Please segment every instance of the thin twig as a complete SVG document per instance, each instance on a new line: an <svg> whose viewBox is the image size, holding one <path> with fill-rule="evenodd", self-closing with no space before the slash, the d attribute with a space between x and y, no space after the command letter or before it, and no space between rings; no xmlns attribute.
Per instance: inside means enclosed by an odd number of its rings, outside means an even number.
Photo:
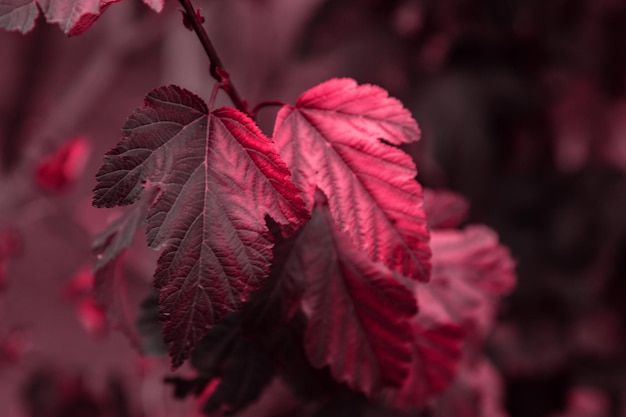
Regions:
<svg viewBox="0 0 626 417"><path fill-rule="evenodd" d="M266 107L273 106L279 106L281 107L287 104L286 102L275 100L269 100L267 101L263 101L258 104L251 110L252 118L255 119L257 115L260 110Z"/></svg>
<svg viewBox="0 0 626 417"><path fill-rule="evenodd" d="M251 115L251 113L246 102L241 97L230 80L229 74L224 67L222 62L206 31L202 25L199 15L196 12L190 0L178 0L183 7L187 18L193 29L200 41L210 61L210 75L219 82L222 88L228 95L236 108L246 114Z"/></svg>

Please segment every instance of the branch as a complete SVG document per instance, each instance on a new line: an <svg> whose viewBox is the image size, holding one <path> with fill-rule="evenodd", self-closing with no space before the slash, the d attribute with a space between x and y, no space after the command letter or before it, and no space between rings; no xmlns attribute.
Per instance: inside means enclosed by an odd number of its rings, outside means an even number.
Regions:
<svg viewBox="0 0 626 417"><path fill-rule="evenodd" d="M241 97L230 80L229 74L224 67L222 62L206 31L202 25L201 18L195 10L190 0L178 0L184 9L184 13L186 20L196 34L200 41L210 61L210 73L213 78L217 80L221 87L228 95L236 108L241 111L251 116L251 113L246 102Z"/></svg>

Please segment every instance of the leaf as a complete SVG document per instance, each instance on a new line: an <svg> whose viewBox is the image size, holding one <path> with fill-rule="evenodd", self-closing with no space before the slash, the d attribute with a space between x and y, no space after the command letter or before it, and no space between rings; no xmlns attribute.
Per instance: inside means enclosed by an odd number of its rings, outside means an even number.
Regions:
<svg viewBox="0 0 626 417"><path fill-rule="evenodd" d="M147 356L159 356L167 354L167 348L163 342L162 337L162 326L158 319L158 293L155 291L149 294L141 303L139 312L137 316L136 326L140 338L141 352Z"/></svg>
<svg viewBox="0 0 626 417"><path fill-rule="evenodd" d="M418 290L422 297L430 294L434 303L440 302L453 322L466 326L475 337L484 338L489 330L495 315L495 308L500 297L509 293L513 288L516 281L514 269L515 265L507 248L499 243L496 233L487 227L474 225L461 231L449 230L434 231L431 236L431 244L433 252L433 272L431 282L427 285L421 286Z"/></svg>
<svg viewBox="0 0 626 417"><path fill-rule="evenodd" d="M34 27L40 8L47 23L55 23L59 25L65 34L71 36L80 34L87 30L104 11L109 5L121 0L0 0L0 28L10 31L19 31L23 33L29 33ZM144 3L158 13L163 9L163 0L144 0Z"/></svg>
<svg viewBox="0 0 626 417"><path fill-rule="evenodd" d="M412 362L410 375L400 389L388 389L381 395L384 402L398 409L419 409L450 386L455 381L462 358L462 352L474 356L481 346L494 318L499 297L509 292L515 283L514 264L507 249L499 244L497 236L492 230L484 226L471 226L462 231L452 230L434 230L431 235L433 271L430 283L415 285L420 311L413 322L416 338L412 346Z"/></svg>
<svg viewBox="0 0 626 417"><path fill-rule="evenodd" d="M210 112L204 102L192 93L178 86L156 88L146 96L145 107L137 109L124 125L122 141L106 155L104 163L96 177L98 183L94 191L94 204L99 207L131 204L140 198L144 187L156 188L161 192L148 211L147 237L150 248L164 247L155 274L155 285L160 293L160 318L164 325L164 341L168 345L173 367L180 366L197 342L218 321L230 311L237 310L252 291L260 287L268 274L272 258L272 236L265 223L265 215L269 215L281 226L285 235L293 232L310 217L296 187L290 182L290 173L273 148L273 144L246 115L232 108L222 108Z"/></svg>
<svg viewBox="0 0 626 417"><path fill-rule="evenodd" d="M346 383L352 388L370 395L382 387L400 385L407 376L410 359L409 344L412 336L409 321L416 312L416 304L413 295L387 268L373 262L353 245L349 238L338 230L332 221L327 206L316 209L311 221L303 232L302 240L308 244L302 248L302 273L306 282L303 298L303 310L308 317L304 341L307 354L312 365L319 368L329 366L335 380Z"/></svg>
<svg viewBox="0 0 626 417"><path fill-rule="evenodd" d="M300 311L291 322L281 327L281 333L277 343L274 347L277 368L279 376L289 388L291 392L304 402L322 400L330 396L337 384L327 368L318 369L313 367L309 361L305 348L302 343L304 331L306 327L306 319Z"/></svg>
<svg viewBox="0 0 626 417"><path fill-rule="evenodd" d="M242 309L244 327L258 333L262 333L267 336L283 330L282 326L290 321L299 310L302 291L302 280L296 282L288 271L297 263L297 253L293 250L303 244L300 231L288 238L283 238L274 232L276 242L273 248L273 260L268 278L262 288L252 294ZM275 229L274 225L270 224L270 230Z"/></svg>
<svg viewBox="0 0 626 417"><path fill-rule="evenodd" d="M92 249L96 257L92 270L94 276L93 287L95 298L99 305L103 307L111 324L126 335L133 346L139 351L143 351L141 339L136 327L137 315L137 305L147 290L138 280L127 275L124 266L124 256L132 244L139 227L143 222L149 205L153 198L146 198L125 213L112 223L93 240Z"/></svg>
<svg viewBox="0 0 626 417"><path fill-rule="evenodd" d="M386 90L370 85L358 85L352 79L333 79L304 92L293 106L285 106L279 111L274 131L274 139L281 156L293 172L293 182L304 191L305 202L312 207L316 186L327 196L333 218L341 230L347 233L359 248L369 254L372 260L383 262L386 266L414 279L427 281L430 273L430 250L428 244L429 235L422 203L421 186L415 181L416 169L410 157L394 146L419 140L420 132L416 122L398 100L388 97Z"/></svg>
<svg viewBox="0 0 626 417"><path fill-rule="evenodd" d="M214 378L220 378L217 386L203 405L203 411L208 415L221 414L234 414L243 409L258 399L271 380L274 374L273 363L267 350L261 340L249 337L243 331L241 324L241 316L239 312L228 316L209 331L207 335L198 345L193 353L192 364L199 373L199 377L208 380Z"/></svg>
<svg viewBox="0 0 626 417"><path fill-rule="evenodd" d="M394 408L401 410L414 410L419 409L432 399L442 392L454 381L461 358L464 333L462 327L449 323L425 324L421 317L428 314L421 311L412 322L414 339L411 345L411 365L409 375L401 387L389 388L382 392L381 397L383 402Z"/></svg>
<svg viewBox="0 0 626 417"><path fill-rule="evenodd" d="M466 219L470 208L469 201L459 194L446 190L440 190L424 189L424 208L430 229L446 229L456 227Z"/></svg>
<svg viewBox="0 0 626 417"><path fill-rule="evenodd" d="M96 261L92 267L92 271L96 272L108 264L123 253L127 249L132 245L134 237L138 228L144 220L151 198L146 198L125 213L107 227L104 231L94 238L92 245L92 250L96 256Z"/></svg>

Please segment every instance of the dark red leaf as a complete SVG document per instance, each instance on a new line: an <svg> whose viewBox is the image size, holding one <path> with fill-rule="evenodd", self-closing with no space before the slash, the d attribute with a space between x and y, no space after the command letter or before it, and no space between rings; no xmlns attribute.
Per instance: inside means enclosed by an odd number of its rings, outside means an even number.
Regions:
<svg viewBox="0 0 626 417"><path fill-rule="evenodd" d="M94 279L94 295L98 305L104 309L108 322L116 329L122 332L137 351L144 353L142 342L137 327L141 299L150 289L150 284L130 274L125 267L125 251L96 271Z"/></svg>
<svg viewBox="0 0 626 417"><path fill-rule="evenodd" d="M213 324L230 311L238 309L252 291L260 287L267 276L272 258L272 236L265 223L265 215L270 215L281 227L287 236L310 217L297 189L290 181L290 173L273 148L273 144L246 115L232 108L223 108L210 112L202 100L188 91L173 85L154 90L146 96L145 107L136 110L123 127L123 140L106 155L104 163L97 175L94 205L102 207L130 204L138 200L145 186L157 188L161 193L149 209L147 235L150 248L164 247L155 276L155 285L160 290L161 319L164 324L164 341L168 344L174 367L180 366L195 344Z"/></svg>
<svg viewBox="0 0 626 417"><path fill-rule="evenodd" d="M208 415L227 415L234 414L246 407L258 399L270 382L274 374L274 365L267 349L261 341L245 333L242 324L242 313L238 312L230 315L213 327L197 346L192 355L191 363L198 372L200 378L207 380L220 379L213 392L205 393L202 410Z"/></svg>
<svg viewBox="0 0 626 417"><path fill-rule="evenodd" d="M109 225L104 231L94 238L92 245L92 249L97 258L91 270L97 273L101 269L121 255L127 249L131 247L135 235L140 225L144 222L148 207L152 203L152 198L148 197L141 201Z"/></svg>
<svg viewBox="0 0 626 417"><path fill-rule="evenodd" d="M43 159L38 165L36 171L36 182L38 186L47 191L54 192L59 192L67 190L79 177L82 173L89 157L90 149L90 145L86 138L80 136L72 139L66 142L62 145L52 154Z"/></svg>
<svg viewBox="0 0 626 417"><path fill-rule="evenodd" d="M141 303L136 322L137 329L141 342L141 350L144 355L149 356L159 356L166 355L168 350L162 339L162 326L158 319L158 294L154 292L148 295Z"/></svg>
<svg viewBox="0 0 626 417"><path fill-rule="evenodd" d="M120 0L6 0L0 4L0 28L11 31L30 32L34 27L40 9L48 23L57 23L65 33L70 36L81 34L90 27L109 5ZM163 0L144 0L144 3L158 13L163 9Z"/></svg>
<svg viewBox="0 0 626 417"><path fill-rule="evenodd" d="M312 207L316 186L327 196L333 218L341 230L347 233L361 250L367 251L372 260L382 262L390 268L414 279L426 281L430 273L430 250L428 244L429 234L423 209L421 187L415 180L416 168L410 157L394 146L418 140L421 135L416 122L398 100L388 97L386 90L370 85L358 85L352 79L333 79L302 93L295 106L284 106L278 114L274 132L274 137L281 156L293 172L294 183L302 189L307 206Z"/></svg>
<svg viewBox="0 0 626 417"><path fill-rule="evenodd" d="M420 312L413 321L413 332L414 338L411 348L412 359L409 375L401 387L385 389L382 394L383 402L394 408L402 410L414 410L419 409L437 395L444 391L452 382L456 376L458 367L461 360L464 332L461 327L453 324L436 324L428 323L428 312Z"/></svg>
<svg viewBox="0 0 626 417"><path fill-rule="evenodd" d="M432 229L442 229L453 228L461 224L466 218L470 209L469 201L460 195L456 193L446 190L440 190L424 189L424 208L428 222L428 226Z"/></svg>
<svg viewBox="0 0 626 417"><path fill-rule="evenodd" d="M153 199L145 198L112 223L100 234L93 240L93 251L96 257L92 270L94 275L93 282L93 293L99 305L106 311L106 315L110 323L117 329L123 332L135 348L142 352L141 339L136 329L137 313L137 308L141 299L149 289L146 285L127 275L124 266L124 255L133 242L136 232L145 219L147 207Z"/></svg>
<svg viewBox="0 0 626 417"><path fill-rule="evenodd" d="M399 386L407 376L411 355L409 345L412 338L409 320L417 313L415 299L411 293L392 272L382 265L373 262L353 245L350 239L336 228L327 207L316 208L313 218L302 233L301 240L307 244L297 249L302 270L291 272L302 275L306 282L303 298L303 309L308 318L305 334L305 347L311 364L317 368L329 366L333 377L359 391L371 395L384 386Z"/></svg>

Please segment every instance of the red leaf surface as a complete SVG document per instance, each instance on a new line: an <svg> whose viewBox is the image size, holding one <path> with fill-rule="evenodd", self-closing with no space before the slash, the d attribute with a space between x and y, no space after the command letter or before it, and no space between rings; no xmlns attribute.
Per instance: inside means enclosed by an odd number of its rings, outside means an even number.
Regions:
<svg viewBox="0 0 626 417"><path fill-rule="evenodd" d="M305 277L306 285L303 296L303 309L308 318L305 334L305 348L311 364L319 368L329 365L332 376L353 388L371 395L384 386L399 386L406 377L411 355L409 346L412 336L409 320L416 314L416 302L410 291L384 266L373 262L362 252L355 247L348 237L337 229L326 207L316 209L313 217L300 238L307 243L299 255L302 265L300 273Z"/></svg>
<svg viewBox="0 0 626 417"><path fill-rule="evenodd" d="M160 291L160 317L164 324L164 341L168 345L174 368L180 366L196 343L214 323L230 311L238 309L251 291L259 288L267 276L272 258L272 237L265 223L266 214L282 226L285 234L292 232L309 217L298 189L290 182L290 173L275 151L271 140L264 136L251 119L235 109L223 108L208 112L207 104L190 92L174 85L153 90L146 96L145 107L137 109L123 127L123 140L106 155L104 163L97 175L94 205L107 207L130 204L138 200L145 186L156 187L161 192L148 211L147 237L150 248L164 247L155 276L155 285Z"/></svg>
<svg viewBox="0 0 626 417"><path fill-rule="evenodd" d="M70 36L81 34L88 29L109 5L121 0L1 0L0 5L0 28L11 31L29 32L33 29L40 10L48 23L57 23L65 33ZM163 0L144 0L144 3L158 13L163 9Z"/></svg>
<svg viewBox="0 0 626 417"><path fill-rule="evenodd" d="M308 206L312 206L316 187L322 190L327 197L333 218L342 231L346 232L361 250L366 251L373 260L382 262L390 268L414 279L426 281L430 272L428 239L429 235L422 203L421 186L415 181L416 169L410 157L389 143L396 145L419 140L420 132L416 122L398 100L388 97L386 90L370 85L358 85L352 79L332 79L303 93L294 106L284 106L278 114L274 132L274 139L280 154L292 171L294 183L304 191L304 198Z"/></svg>
<svg viewBox="0 0 626 417"><path fill-rule="evenodd" d="M424 208L428 222L428 226L432 229L444 229L458 227L466 218L470 209L469 201L459 194L446 190L440 190L424 189Z"/></svg>
<svg viewBox="0 0 626 417"><path fill-rule="evenodd" d="M433 270L431 281L426 284L416 284L416 292L420 310L414 321L415 340L412 346L412 362L410 375L401 389L388 389L383 394L383 401L398 409L418 409L450 386L458 374L463 352L475 354L474 348L481 344L491 327L499 297L509 292L515 283L514 264L507 249L499 244L497 236L491 229L483 226L472 226L462 231L452 230L436 230L432 232L431 239Z"/></svg>
<svg viewBox="0 0 626 417"><path fill-rule="evenodd" d="M382 398L385 403L400 410L415 410L421 408L434 397L444 391L452 382L456 376L462 353L462 344L464 336L464 331L460 326L442 323L438 324L426 323L423 317L428 316L427 312L420 311L412 323L414 339L411 345L411 364L409 376L400 388L391 388L383 391Z"/></svg>

